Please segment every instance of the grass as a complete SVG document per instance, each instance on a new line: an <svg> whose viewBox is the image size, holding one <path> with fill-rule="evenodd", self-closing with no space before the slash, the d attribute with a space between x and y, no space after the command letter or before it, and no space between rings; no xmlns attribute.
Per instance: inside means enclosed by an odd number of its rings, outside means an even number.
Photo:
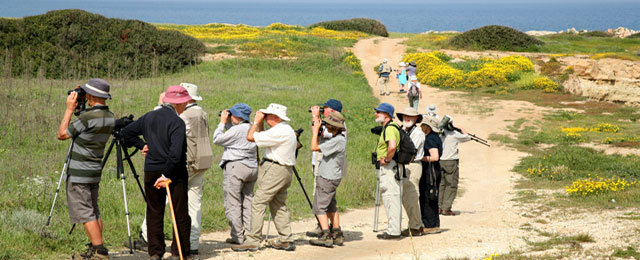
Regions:
<svg viewBox="0 0 640 260"><path fill-rule="evenodd" d="M616 249L612 255L612 256L617 257L628 259L628 258L632 258L636 259L640 258L640 253L636 251L633 247L629 246L624 249Z"/></svg>
<svg viewBox="0 0 640 260"><path fill-rule="evenodd" d="M204 100L199 102L208 114L212 129L218 122L217 113L239 102L246 102L255 110L266 107L270 102L287 105L292 127L305 129L300 141L306 146L300 151L297 167L307 191L312 191L312 176L310 172L310 131L308 107L335 97L342 101L350 138L347 149L349 155L348 174L340 186L337 199L340 210L371 205L375 189L375 176L368 159L375 142L368 129L374 124L372 109L376 102L362 73L354 71L343 60L344 51L326 44L324 53L313 53L292 59L246 58L207 62L175 74L137 80L107 79L111 84L113 99L107 103L118 118L133 113L136 118L151 110L157 101L157 96L170 85L186 82L198 84ZM43 229L69 143L56 140L55 135L65 107L66 91L88 79L52 80L27 75L22 78L1 78L0 97L2 115L0 119L0 173L0 186L3 191L0 195L0 235L1 259L52 259L68 257L70 253L82 250L87 239L81 226L71 235L66 235L69 228L64 187L60 192L50 228L43 233ZM115 178L115 160L110 159L103 172L100 193L100 207L105 226L105 243L108 248L118 251L127 236L120 180ZM203 232L228 229L222 201L222 169L214 166L205 173L203 208ZM133 234L137 234L144 215L144 202L127 166L126 186ZM313 216L296 180L289 189L288 204L294 220ZM142 175L143 159L139 154L132 158L138 172ZM214 146L215 161L219 160L222 153L221 147ZM167 215L165 221L165 233L170 234L171 223Z"/></svg>
<svg viewBox="0 0 640 260"><path fill-rule="evenodd" d="M547 240L537 242L527 241L527 243L531 248L532 251L545 251L561 245L568 245L574 247L580 247L579 243L584 243L595 242L592 236L588 234L577 234L579 235L567 236L553 236Z"/></svg>

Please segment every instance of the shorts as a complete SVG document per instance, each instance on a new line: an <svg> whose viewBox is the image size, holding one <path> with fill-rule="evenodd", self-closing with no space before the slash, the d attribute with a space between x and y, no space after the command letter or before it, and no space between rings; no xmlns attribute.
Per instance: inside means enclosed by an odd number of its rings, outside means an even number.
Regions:
<svg viewBox="0 0 640 260"><path fill-rule="evenodd" d="M316 183L316 192L314 196L313 211L314 215L324 215L328 213L332 213L337 212L336 190L340 183L342 179L331 180L318 176Z"/></svg>
<svg viewBox="0 0 640 260"><path fill-rule="evenodd" d="M67 197L69 216L71 224L85 223L100 219L100 214L98 206L98 199L99 183L74 183L67 180L66 190L67 188Z"/></svg>

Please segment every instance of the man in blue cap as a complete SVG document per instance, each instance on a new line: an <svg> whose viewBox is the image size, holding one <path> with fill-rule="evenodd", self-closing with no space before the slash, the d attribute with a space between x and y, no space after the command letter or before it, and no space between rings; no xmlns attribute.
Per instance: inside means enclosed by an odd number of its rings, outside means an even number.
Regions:
<svg viewBox="0 0 640 260"><path fill-rule="evenodd" d="M394 158L397 147L400 142L400 126L393 121L394 116L394 107L388 103L381 103L375 110L376 122L381 124L383 128L376 148L377 158L380 164L379 178L381 195L388 219L388 226L387 231L382 234L377 235L377 238L385 240L394 239L399 239L401 234L401 217L402 211L401 202L400 181L396 179L396 176L402 176L402 170L397 164Z"/></svg>
<svg viewBox="0 0 640 260"><path fill-rule="evenodd" d="M225 242L235 244L241 244L245 242L245 233L250 229L252 200L254 193L253 191L258 175L257 145L253 142L249 142L246 137L251 126L249 117L252 111L250 107L244 103L237 103L231 108L222 112L219 125L215 131L213 140L214 144L224 147L220 165L223 170L223 185L225 214L231 229L230 236Z"/></svg>
<svg viewBox="0 0 640 260"><path fill-rule="evenodd" d="M333 99L329 99L327 102L311 108L312 116L312 120L320 119L321 114L320 110L322 107L322 117L327 118L333 111L342 113L343 104L339 100ZM315 197L316 192L315 188L318 175L318 166L322 158L322 153L319 151L312 151L312 169L314 176L314 189L313 193ZM321 144L325 141L332 138L333 136L325 127L321 127L320 132L319 144ZM341 176L344 177L347 175L346 158L346 154L345 152L340 160L342 169ZM314 237L320 237L323 233L321 227L318 226L312 231L307 232L307 236ZM339 230L332 230L339 243L343 239L342 232ZM345 128L342 134L346 138L347 136L346 123Z"/></svg>

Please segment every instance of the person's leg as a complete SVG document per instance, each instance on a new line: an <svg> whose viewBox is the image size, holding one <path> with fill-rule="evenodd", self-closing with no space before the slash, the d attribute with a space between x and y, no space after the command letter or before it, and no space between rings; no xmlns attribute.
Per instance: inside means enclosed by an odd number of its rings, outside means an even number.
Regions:
<svg viewBox="0 0 640 260"><path fill-rule="evenodd" d="M166 197L166 191L163 189L156 189L154 186L156 179L160 177L162 173L160 172L145 172L145 193L148 199L146 209L147 238L148 246L148 252L150 256L155 256L153 255L161 256L165 253L164 226L163 220L164 220L165 203Z"/></svg>
<svg viewBox="0 0 640 260"><path fill-rule="evenodd" d="M385 77L384 80L384 86L385 94L388 95L390 94L389 87L389 77Z"/></svg>
<svg viewBox="0 0 640 260"><path fill-rule="evenodd" d="M242 241L237 241L241 243L245 241L245 235L249 232L251 221L251 207L254 195L254 188L257 178L258 172L258 168L253 168L247 167L248 175L244 177L242 187L242 213L241 211L242 218Z"/></svg>
<svg viewBox="0 0 640 260"><path fill-rule="evenodd" d="M445 211L450 211L452 207L453 202L457 194L458 182L459 175L458 168L458 160L450 160L446 161L441 161L442 171L442 182L440 186L445 188L441 190L439 201L441 201L440 208Z"/></svg>
<svg viewBox="0 0 640 260"><path fill-rule="evenodd" d="M407 214L409 221L409 229L419 230L422 226L421 219L421 215L419 201L419 180L422 173L422 165L419 163L411 163L405 166L407 172L406 174L407 178L403 182L403 192L402 197L403 205Z"/></svg>
<svg viewBox="0 0 640 260"><path fill-rule="evenodd" d="M446 193L449 188L449 183L447 177L445 177L449 174L447 173L449 169L448 168L446 162L448 161L440 161L441 169L443 177L441 182L439 186L439 194L438 201L439 209L444 209L444 198L447 197L443 194L447 194Z"/></svg>
<svg viewBox="0 0 640 260"><path fill-rule="evenodd" d="M236 167L239 163L230 162L226 164L223 173L223 180L224 202L225 213L230 227L230 233L231 239L239 243L244 242L244 235L242 234L244 230L243 226L242 209L243 206L242 201L242 190L243 182L238 178L237 173L238 167Z"/></svg>
<svg viewBox="0 0 640 260"><path fill-rule="evenodd" d="M395 236L399 236L401 232L400 227L400 219L399 219L401 210L400 199L401 201L399 182L395 178L397 164L393 161L388 164L381 166L380 181L380 188L382 200L385 208L388 220L387 234Z"/></svg>
<svg viewBox="0 0 640 260"><path fill-rule="evenodd" d="M274 167L272 163L266 162L259 167L259 173L257 181L257 189L255 193L251 207L251 221L250 228L243 245L253 245L258 246L262 238L262 230L264 223L264 218L266 207L276 194L276 183L274 183L274 178L271 169Z"/></svg>
<svg viewBox="0 0 640 260"><path fill-rule="evenodd" d="M188 213L191 220L191 229L189 238L190 244L190 249L193 251L197 251L199 247L199 240L201 232L201 228L202 210L201 206L202 202L203 187L205 170L189 170L188 189Z"/></svg>
<svg viewBox="0 0 640 260"><path fill-rule="evenodd" d="M274 224L279 234L279 240L281 243L286 242L293 242L293 239L290 224L290 213L286 205L287 191L291 183L292 177L292 167L287 167L279 165L272 167L273 171L274 181L278 183L274 188L277 192L269 204L270 211L273 217Z"/></svg>
<svg viewBox="0 0 640 260"><path fill-rule="evenodd" d="M174 181L170 184L171 198L172 200L176 223L178 230L178 234L173 233L173 239L171 247L172 254L175 256L179 256L178 246L176 237L179 236L183 256L188 256L190 253L190 240L191 219L189 215L188 196L188 181L179 179Z"/></svg>

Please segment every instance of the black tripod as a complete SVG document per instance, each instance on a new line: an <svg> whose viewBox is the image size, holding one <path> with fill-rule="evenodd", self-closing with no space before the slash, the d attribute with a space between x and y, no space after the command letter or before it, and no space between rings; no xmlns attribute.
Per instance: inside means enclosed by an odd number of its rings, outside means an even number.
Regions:
<svg viewBox="0 0 640 260"><path fill-rule="evenodd" d="M295 175L298 181L307 201L311 209L312 210L313 210L313 206L307 193L301 181L301 179L294 165L292 168ZM296 132L296 136L298 144L297 143L296 154L295 156L297 160L298 153L298 151L303 145L299 142L299 137L304 130L300 127ZM317 216L317 215L314 214L314 218L315 217L319 227L320 226L321 226L320 222Z"/></svg>

